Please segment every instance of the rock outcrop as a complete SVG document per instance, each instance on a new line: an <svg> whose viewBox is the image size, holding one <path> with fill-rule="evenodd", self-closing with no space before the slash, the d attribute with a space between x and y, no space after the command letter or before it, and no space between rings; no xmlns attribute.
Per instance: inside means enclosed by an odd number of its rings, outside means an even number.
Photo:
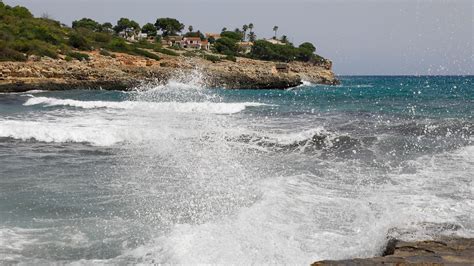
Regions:
<svg viewBox="0 0 474 266"><path fill-rule="evenodd" d="M73 60L69 62L63 59L33 58L25 62L0 62L0 91L6 92L23 91L34 89L56 90L73 89L103 89L126 90L144 83L165 83L178 72L183 74L199 71L203 76L204 85L211 87L222 87L232 89L256 89L275 88L282 89L297 86L304 80L315 83L326 84L338 84L329 64L314 65L307 63L295 62L288 64L288 72L282 73L275 70L275 63L243 58L238 58L236 62L224 60L214 63L199 57L191 57L159 55L163 58L159 61L151 60L141 57L117 53L114 58L101 55L97 52L89 52L90 60L86 61Z"/></svg>
<svg viewBox="0 0 474 266"><path fill-rule="evenodd" d="M336 261L327 260L313 263L314 266L339 265L474 265L474 239L462 238L448 238L437 241L428 241L408 242L392 240L388 243L383 256L379 257L362 259L352 259Z"/></svg>

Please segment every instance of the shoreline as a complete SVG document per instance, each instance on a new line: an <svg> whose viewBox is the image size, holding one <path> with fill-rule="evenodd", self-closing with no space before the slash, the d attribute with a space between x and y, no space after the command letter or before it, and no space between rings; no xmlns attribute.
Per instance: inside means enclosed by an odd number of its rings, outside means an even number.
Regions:
<svg viewBox="0 0 474 266"><path fill-rule="evenodd" d="M45 90L98 89L111 90L130 90L144 84L166 84L170 79L187 80L193 75L200 75L199 84L210 88L243 89L285 89L300 86L304 80L317 84L335 85L339 83L332 70L332 64L328 61L322 65L314 65L309 63L295 62L284 64L287 68L284 72L276 70L277 62L264 61L238 57L236 62L224 60L217 62L213 62L197 57L171 56L160 54L161 60L157 61L127 54L114 53L113 57L100 55L98 51L88 52L90 60L85 61L43 58L34 58L24 62L0 62L0 92L21 92L38 89Z"/></svg>
<svg viewBox="0 0 474 266"><path fill-rule="evenodd" d="M389 240L381 256L369 258L358 258L339 260L325 260L314 262L311 266L358 265L474 265L474 238L450 237L447 237L435 240L413 241L408 242L400 240L394 239Z"/></svg>

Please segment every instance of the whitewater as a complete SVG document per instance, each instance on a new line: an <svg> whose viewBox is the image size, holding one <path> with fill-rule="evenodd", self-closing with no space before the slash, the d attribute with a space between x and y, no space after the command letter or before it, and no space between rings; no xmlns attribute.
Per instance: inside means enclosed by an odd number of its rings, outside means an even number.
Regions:
<svg viewBox="0 0 474 266"><path fill-rule="evenodd" d="M144 86L128 92L91 90L53 91L35 91L13 94L0 94L0 263L50 264L55 263L76 265L154 263L179 264L213 263L226 264L308 264L318 260L376 256L380 254L390 238L409 240L433 239L442 236L474 237L473 199L474 157L474 94L473 77L343 77L340 86L325 86L306 83L290 90L233 90L204 88L198 75L178 78L160 86Z"/></svg>

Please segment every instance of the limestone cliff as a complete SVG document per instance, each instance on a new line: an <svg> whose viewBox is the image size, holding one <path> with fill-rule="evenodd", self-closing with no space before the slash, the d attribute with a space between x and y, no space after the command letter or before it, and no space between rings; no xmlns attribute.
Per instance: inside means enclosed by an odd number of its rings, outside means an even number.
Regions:
<svg viewBox="0 0 474 266"><path fill-rule="evenodd" d="M315 65L309 63L295 62L286 65L286 71L280 71L276 69L276 63L242 58L237 58L237 62L223 60L214 63L199 57L170 56L162 55L160 61L151 60L141 57L117 53L113 57L101 55L97 52L89 52L90 60L86 61L68 61L61 59L54 60L47 58L31 58L26 62L0 62L0 91L24 91L32 89L60 90L65 89L108 89L125 90L130 89L140 84L149 82L158 83L165 83L178 72L183 73L194 71L202 72L204 85L211 87L220 87L234 89L258 89L273 88L282 89L297 86L304 80L315 83L324 84L337 84L338 82L334 74L331 70L331 65L329 61L325 64Z"/></svg>

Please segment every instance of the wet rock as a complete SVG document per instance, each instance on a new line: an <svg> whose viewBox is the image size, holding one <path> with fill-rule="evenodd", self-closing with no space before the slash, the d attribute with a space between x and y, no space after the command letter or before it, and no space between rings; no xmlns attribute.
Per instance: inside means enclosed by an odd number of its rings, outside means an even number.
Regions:
<svg viewBox="0 0 474 266"><path fill-rule="evenodd" d="M474 239L464 238L446 238L436 241L432 240L413 242L407 242L396 240L389 241L386 248L381 257L359 259L361 258L335 261L328 260L315 262L311 265L319 266L328 265L474 265Z"/></svg>

